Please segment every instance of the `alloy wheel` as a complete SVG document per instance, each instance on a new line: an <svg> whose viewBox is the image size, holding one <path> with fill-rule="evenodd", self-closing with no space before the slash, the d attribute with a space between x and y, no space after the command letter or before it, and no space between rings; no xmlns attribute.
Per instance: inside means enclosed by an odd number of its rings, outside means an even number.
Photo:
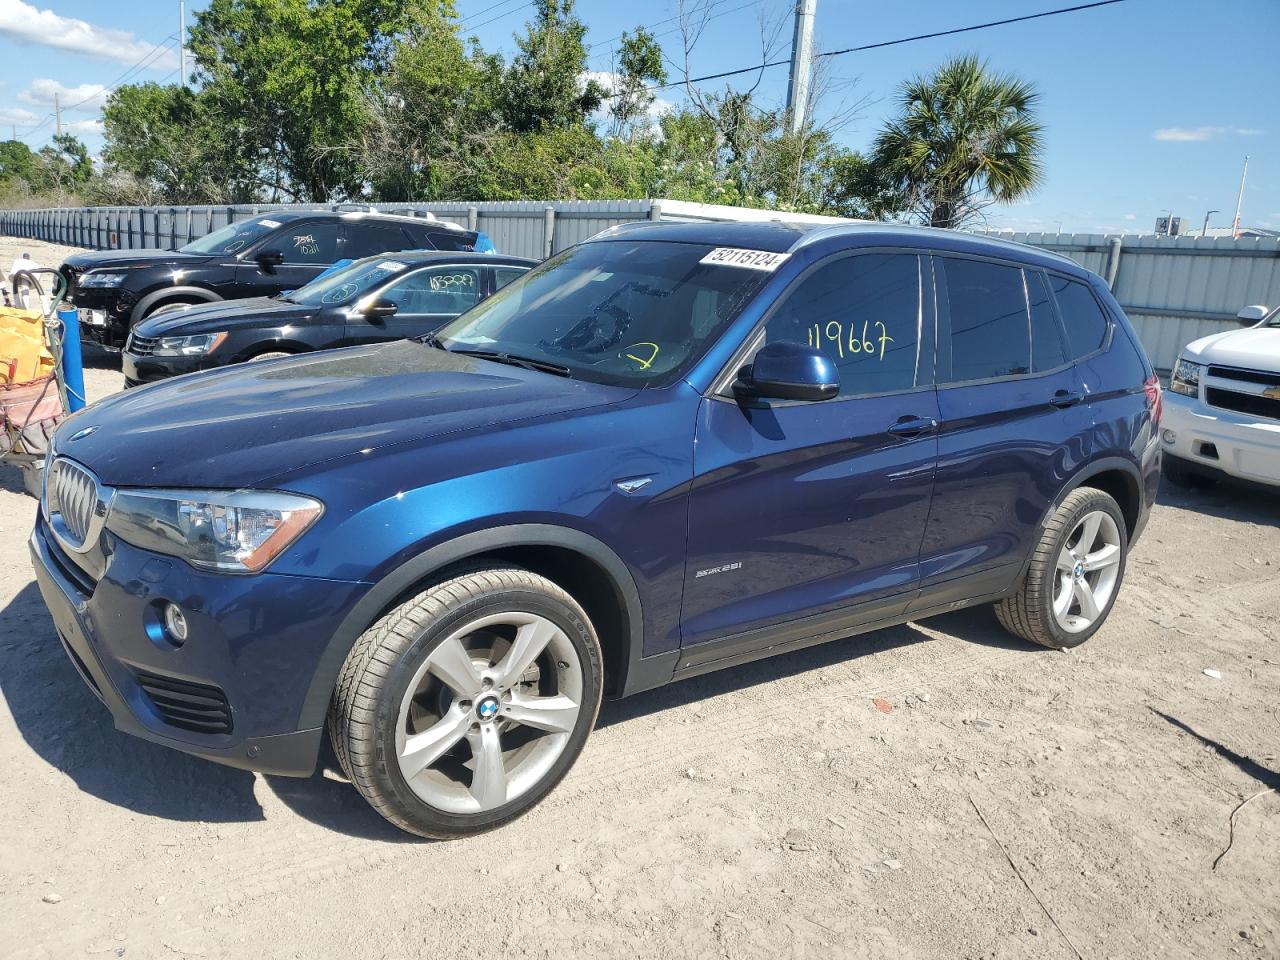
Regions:
<svg viewBox="0 0 1280 960"><path fill-rule="evenodd" d="M1123 550L1120 531L1114 518L1106 511L1092 511L1081 517L1064 544L1056 560L1056 580L1054 588L1052 610L1058 625L1067 633L1079 633L1091 627L1106 611L1118 584Z"/></svg>
<svg viewBox="0 0 1280 960"><path fill-rule="evenodd" d="M581 713L585 685L581 660L565 631L551 620L535 613L515 611L485 616L466 623L433 648L408 685L398 714L395 743L397 765L407 785L425 804L453 815L487 812L515 800L538 784L564 751Z"/></svg>

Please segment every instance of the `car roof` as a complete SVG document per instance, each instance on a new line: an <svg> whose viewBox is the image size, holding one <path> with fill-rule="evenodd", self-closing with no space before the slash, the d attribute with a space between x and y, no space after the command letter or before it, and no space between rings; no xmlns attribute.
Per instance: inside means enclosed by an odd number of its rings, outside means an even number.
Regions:
<svg viewBox="0 0 1280 960"><path fill-rule="evenodd" d="M415 266L435 261L465 264L522 266L527 267L536 266L540 261L533 259L500 254L459 251L410 250L386 252L363 258L359 262L385 260L392 260L404 263L408 266Z"/></svg>
<svg viewBox="0 0 1280 960"><path fill-rule="evenodd" d="M363 211L303 210L267 210L254 215L253 219L268 219L283 223L293 222L303 219L341 220L348 221L369 219L379 221L402 222L408 221L422 227L453 232L471 232L465 228L446 220L409 214L375 210Z"/></svg>
<svg viewBox="0 0 1280 960"><path fill-rule="evenodd" d="M819 255L863 247L902 247L997 257L1080 275L1089 272L1068 258L1037 247L997 238L943 229L864 221L829 224L780 220L765 222L701 222L645 221L618 225L592 237L593 242L628 239L694 243L736 247L783 253L814 247Z"/></svg>

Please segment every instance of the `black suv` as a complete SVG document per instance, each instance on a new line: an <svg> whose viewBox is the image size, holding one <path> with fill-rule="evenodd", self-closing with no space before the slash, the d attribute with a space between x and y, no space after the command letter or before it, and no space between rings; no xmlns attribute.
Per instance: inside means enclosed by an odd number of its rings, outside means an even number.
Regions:
<svg viewBox="0 0 1280 960"><path fill-rule="evenodd" d="M87 252L69 257L60 269L68 285L67 300L78 309L82 334L106 347L121 348L134 325L162 307L271 295L303 286L336 261L412 249L474 251L478 235L441 220L365 212L276 211L231 224L175 250L123 250Z"/></svg>

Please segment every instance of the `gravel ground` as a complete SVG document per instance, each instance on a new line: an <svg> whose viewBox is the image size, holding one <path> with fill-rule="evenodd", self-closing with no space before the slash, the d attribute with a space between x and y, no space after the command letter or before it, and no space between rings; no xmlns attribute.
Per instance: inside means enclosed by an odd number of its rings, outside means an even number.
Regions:
<svg viewBox="0 0 1280 960"><path fill-rule="evenodd" d="M1004 635L986 609L865 635L727 671L605 706L584 757L550 799L522 821L476 840L420 843L384 824L328 764L308 781L252 775L202 762L116 733L61 651L32 579L25 543L34 509L11 468L0 468L0 824L0 957L63 958L75 956L296 958L466 956L981 957L1280 957L1280 794L1262 794L1237 813L1229 854L1230 817L1241 801L1280 784L1280 516L1275 495L1226 487L1205 495L1166 490L1131 561L1125 586L1108 624L1083 648L1066 654L1033 649ZM93 353L87 383L92 398L120 388L112 358Z"/></svg>

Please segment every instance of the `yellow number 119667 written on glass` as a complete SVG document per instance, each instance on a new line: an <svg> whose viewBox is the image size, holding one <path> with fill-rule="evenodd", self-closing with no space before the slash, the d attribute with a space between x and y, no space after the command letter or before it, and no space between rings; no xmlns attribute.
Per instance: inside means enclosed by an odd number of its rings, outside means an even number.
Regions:
<svg viewBox="0 0 1280 960"><path fill-rule="evenodd" d="M820 349L824 346L824 332L825 342L834 343L837 347L839 356L842 360L847 354L865 353L883 361L887 344L894 342L892 337L888 336L886 326L882 321L864 322L860 338L854 325L850 325L846 341L844 324L835 320L827 322L824 329L820 324L814 324L807 328L808 345ZM878 331L878 336L870 339L868 335L874 326Z"/></svg>

